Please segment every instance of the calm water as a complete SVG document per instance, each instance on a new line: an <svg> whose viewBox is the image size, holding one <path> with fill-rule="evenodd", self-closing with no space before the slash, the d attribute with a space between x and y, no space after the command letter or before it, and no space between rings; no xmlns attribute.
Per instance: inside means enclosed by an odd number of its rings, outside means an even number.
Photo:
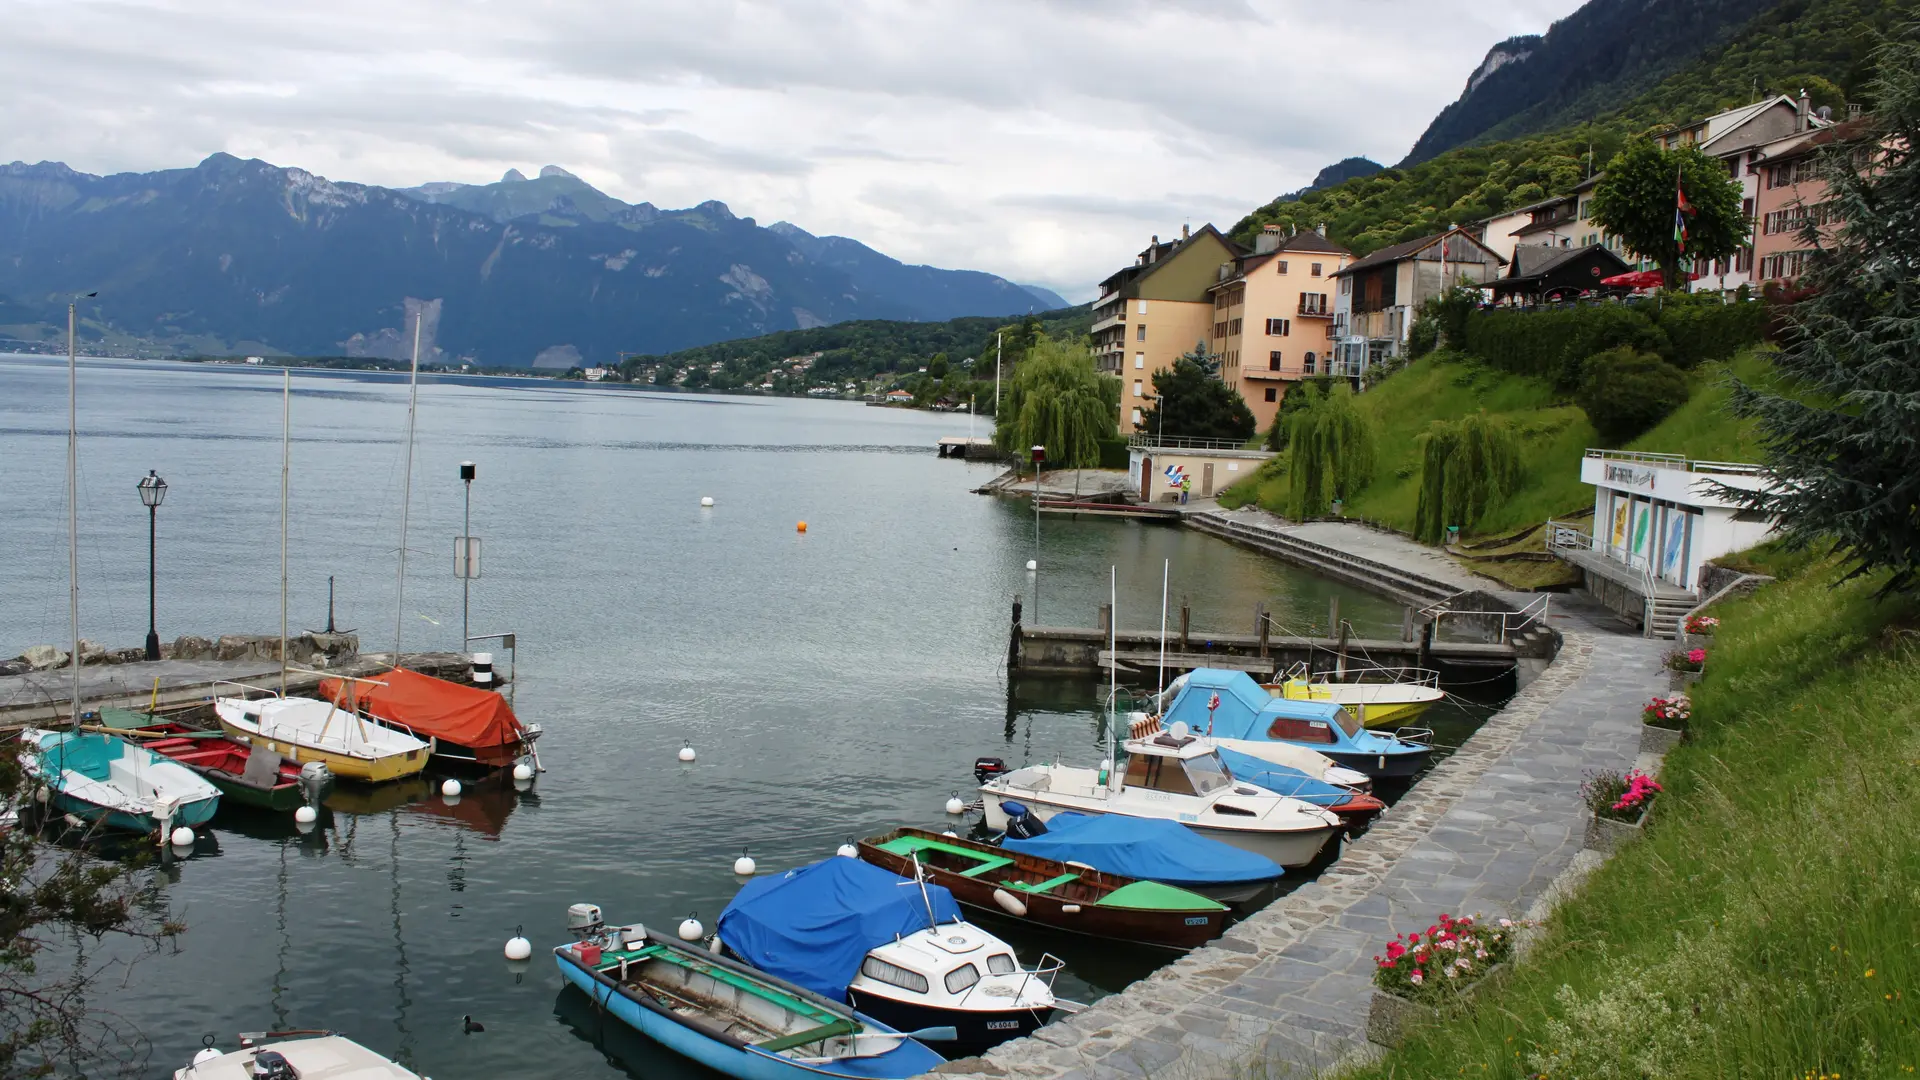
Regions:
<svg viewBox="0 0 1920 1080"><path fill-rule="evenodd" d="M694 911L709 925L738 885L729 868L744 845L767 871L824 858L843 840L905 823L945 827L941 805L978 756L1091 758L1098 732L1088 684L1025 682L1010 696L1003 665L1011 597L1031 593L1032 517L1026 506L969 494L996 469L937 459L934 440L967 431L967 419L816 401L662 395L560 386L501 388L429 383L422 386L402 638L405 649L458 649L461 611L450 555L462 508L457 462L477 461L472 530L485 540L485 577L472 588L472 630L520 634L518 712L545 725L545 774L530 793L488 790L448 805L424 785L342 792L310 837L273 817L222 817L193 858L166 870L165 897L192 927L177 951L141 961L102 1003L152 1036L155 1077L187 1061L202 1036L273 1027L332 1027L436 1077L682 1075L689 1070L620 1032L602 1033L585 999L566 993L543 949L563 941L566 905L596 901L615 919L671 923ZM160 635L278 630L280 406L278 373L103 361L82 363L80 393L82 635L115 646L137 646L146 632L145 514L133 486L151 468L171 485L160 515ZM298 375L293 379L292 625L324 625L327 575L337 577L339 625L358 629L368 650L392 647L406 387L378 376ZM1173 560L1173 597L1191 596L1196 628L1249 627L1258 601L1295 626L1323 624L1331 595L1361 632L1399 633L1399 608L1201 535L1155 525L1044 521L1040 619L1091 625L1117 563L1123 626L1157 621L1162 559ZM64 363L0 356L0 656L67 636ZM1069 960L1066 996L1095 998L1147 973L1164 957L1008 931L1029 960L1048 947ZM531 968L511 972L499 949L518 924L537 946ZM700 752L692 766L674 760L683 740ZM463 1013L484 1022L485 1034L462 1035Z"/></svg>

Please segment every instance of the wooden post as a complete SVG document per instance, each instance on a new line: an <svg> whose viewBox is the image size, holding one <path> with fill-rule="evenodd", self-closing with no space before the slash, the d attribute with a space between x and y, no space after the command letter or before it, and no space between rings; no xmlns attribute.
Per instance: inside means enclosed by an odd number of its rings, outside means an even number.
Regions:
<svg viewBox="0 0 1920 1080"><path fill-rule="evenodd" d="M1419 654L1419 666L1423 668L1432 668L1432 648L1436 623L1429 621L1422 626Z"/></svg>
<svg viewBox="0 0 1920 1080"><path fill-rule="evenodd" d="M1180 645L1182 654L1189 652L1190 623L1191 617L1190 598L1183 596L1180 614Z"/></svg>
<svg viewBox="0 0 1920 1080"><path fill-rule="evenodd" d="M1268 658L1270 651L1270 623L1264 602L1256 604L1255 610L1256 622L1256 632L1258 639L1258 656L1263 659Z"/></svg>
<svg viewBox="0 0 1920 1080"><path fill-rule="evenodd" d="M1414 623L1415 611L1411 606L1407 606L1404 612L1402 638L1402 642L1412 642L1414 638Z"/></svg>
<svg viewBox="0 0 1920 1080"><path fill-rule="evenodd" d="M1328 625L1328 638L1336 637L1339 631L1340 619L1339 611L1340 607L1339 599L1337 595L1330 598Z"/></svg>
<svg viewBox="0 0 1920 1080"><path fill-rule="evenodd" d="M1336 675L1337 681L1344 681L1350 628L1342 624L1340 629L1336 663Z"/></svg>
<svg viewBox="0 0 1920 1080"><path fill-rule="evenodd" d="M1011 629L1007 661L1009 670L1019 669L1022 653L1022 598L1020 594L1015 594L1012 604Z"/></svg>
<svg viewBox="0 0 1920 1080"><path fill-rule="evenodd" d="M1097 616L1097 629L1104 634L1110 629L1114 609L1110 603L1104 603L1099 605Z"/></svg>

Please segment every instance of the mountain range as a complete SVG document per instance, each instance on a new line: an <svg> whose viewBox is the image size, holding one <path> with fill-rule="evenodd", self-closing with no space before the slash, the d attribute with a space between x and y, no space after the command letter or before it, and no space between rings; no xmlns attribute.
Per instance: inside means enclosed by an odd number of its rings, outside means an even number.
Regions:
<svg viewBox="0 0 1920 1080"><path fill-rule="evenodd" d="M438 301L434 358L495 366L563 366L614 360L620 352L662 353L708 342L859 319L942 320L964 315L1013 315L1068 306L1058 295L983 273L906 265L845 237L817 237L785 222L764 228L713 200L680 211L622 202L553 165L531 180L516 170L490 185L435 183L405 190L332 181L303 170L216 153L193 168L96 177L54 162L0 165L0 339L34 342L49 337L69 293L100 290L88 327L91 338L171 352L400 356L409 350L408 301Z"/></svg>

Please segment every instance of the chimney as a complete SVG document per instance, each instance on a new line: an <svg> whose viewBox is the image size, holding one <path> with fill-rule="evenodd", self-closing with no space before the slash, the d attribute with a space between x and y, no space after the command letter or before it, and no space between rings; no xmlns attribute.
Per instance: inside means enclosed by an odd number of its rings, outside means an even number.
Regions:
<svg viewBox="0 0 1920 1080"><path fill-rule="evenodd" d="M1806 89L1802 87L1798 102L1798 130L1807 130L1810 126L1811 106L1810 97Z"/></svg>
<svg viewBox="0 0 1920 1080"><path fill-rule="evenodd" d="M1184 242L1190 239L1190 232L1188 224L1182 224L1181 239Z"/></svg>
<svg viewBox="0 0 1920 1080"><path fill-rule="evenodd" d="M1323 221L1318 225L1316 230L1317 234L1324 238L1327 234L1327 224Z"/></svg>
<svg viewBox="0 0 1920 1080"><path fill-rule="evenodd" d="M1278 250L1282 241L1281 228L1278 224L1267 224L1256 239L1255 254L1267 254Z"/></svg>

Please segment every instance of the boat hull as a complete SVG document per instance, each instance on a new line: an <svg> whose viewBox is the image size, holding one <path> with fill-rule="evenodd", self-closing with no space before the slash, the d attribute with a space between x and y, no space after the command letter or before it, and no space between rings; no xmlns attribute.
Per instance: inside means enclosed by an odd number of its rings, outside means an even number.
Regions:
<svg viewBox="0 0 1920 1080"><path fill-rule="evenodd" d="M149 835L161 827L162 822L151 813L136 814L107 808L56 790L50 791L48 805L53 809L91 823L100 823L117 830ZM211 820L219 804L218 798L181 803L166 823L168 828L183 826L197 827Z"/></svg>
<svg viewBox="0 0 1920 1080"><path fill-rule="evenodd" d="M569 947L554 950L557 967L566 980L586 993L601 1010L658 1044L678 1054L738 1080L799 1080L826 1077L850 1077L856 1074L839 1071L829 1065L808 1065L754 1048L716 1032L705 1031L625 992L617 983L580 964ZM927 1070L928 1063L923 1061L898 1071L900 1080ZM858 1075L864 1080L878 1080L886 1075L884 1071L863 1069ZM791 993L808 994L796 987L786 987ZM903 1055L910 1063L919 1057ZM763 973L756 973L759 979L770 978Z"/></svg>
<svg viewBox="0 0 1920 1080"><path fill-rule="evenodd" d="M253 733L221 717L221 728L234 738L278 752L286 759L297 762L322 761L337 778L364 783L380 783L419 774L427 765L429 754L424 750L368 758L290 742Z"/></svg>
<svg viewBox="0 0 1920 1080"><path fill-rule="evenodd" d="M900 1031L912 1031L935 1026L953 1026L958 1037L953 1042L930 1042L925 1043L950 1059L978 1054L1007 1041L1029 1035L1048 1021L1053 1009L961 1010L943 1009L889 998L851 987L848 998L856 1010Z"/></svg>
<svg viewBox="0 0 1920 1080"><path fill-rule="evenodd" d="M1103 906L1099 901L1003 887L990 871L973 877L922 861L919 865L929 880L948 889L960 903L1001 917L1078 934L1184 950L1195 948L1223 934L1229 913L1223 909L1162 909ZM1136 880L982 845L946 840L968 849L1004 857L1028 864L1049 878L1064 874L1078 874L1116 890ZM915 860L886 850L871 841L858 844L861 859L906 878L913 879ZM994 896L999 891L1020 902L1026 913L1017 914Z"/></svg>
<svg viewBox="0 0 1920 1080"><path fill-rule="evenodd" d="M1224 829L1182 821L1183 825L1201 835L1268 858L1284 867L1291 868L1303 866L1313 861L1330 840L1343 831L1345 825L1331 825L1309 830L1259 832L1254 830ZM1015 789L999 792L983 789L983 806L988 827L996 831L1005 831L1008 818L1000 804L1001 799L1011 799L1028 807L1044 821L1063 811L1094 814L1108 813L1097 806L1052 802L1046 793Z"/></svg>
<svg viewBox="0 0 1920 1080"><path fill-rule="evenodd" d="M1379 728L1403 725L1421 716L1432 705L1430 701L1375 703L1360 705L1342 705L1346 710L1360 720L1366 728Z"/></svg>
<svg viewBox="0 0 1920 1080"><path fill-rule="evenodd" d="M1323 748L1319 751L1342 765L1365 773L1376 780L1409 778L1420 772L1431 759L1431 748L1424 748L1420 751L1382 754L1373 754L1352 750Z"/></svg>

